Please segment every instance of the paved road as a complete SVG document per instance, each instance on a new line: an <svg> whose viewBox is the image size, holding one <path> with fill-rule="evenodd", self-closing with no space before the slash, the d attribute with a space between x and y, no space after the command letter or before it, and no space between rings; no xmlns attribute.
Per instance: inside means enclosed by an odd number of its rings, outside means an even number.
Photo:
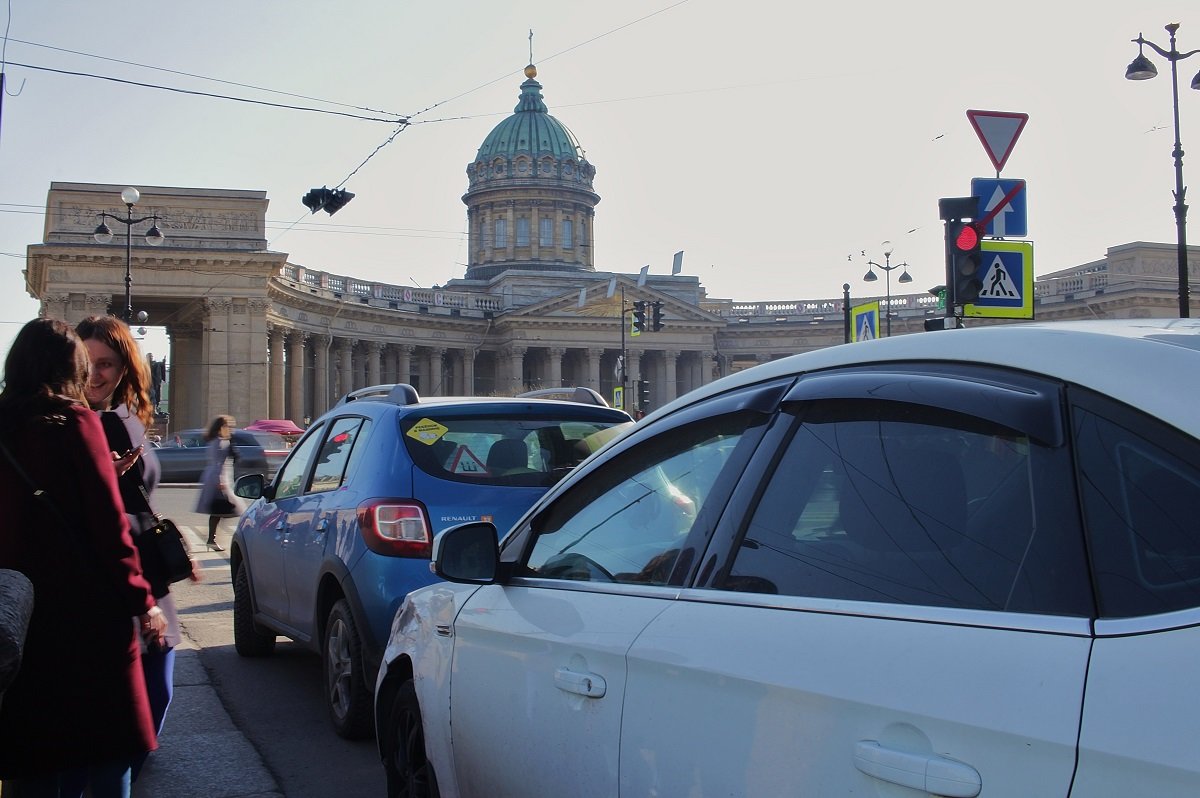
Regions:
<svg viewBox="0 0 1200 798"><path fill-rule="evenodd" d="M196 487L167 487L156 492L157 508L180 525L202 564L205 577L200 583L183 582L173 586L186 640L177 652L176 693L160 741L161 749L152 755L133 792L136 798L285 796L289 798L324 798L328 796L383 797L387 790L373 741L348 742L334 735L321 700L321 661L317 655L281 639L273 658L245 659L235 654L232 636L232 587L226 554L205 551L202 544L207 533L207 518L192 512ZM224 520L217 540L226 545L236 522Z"/></svg>

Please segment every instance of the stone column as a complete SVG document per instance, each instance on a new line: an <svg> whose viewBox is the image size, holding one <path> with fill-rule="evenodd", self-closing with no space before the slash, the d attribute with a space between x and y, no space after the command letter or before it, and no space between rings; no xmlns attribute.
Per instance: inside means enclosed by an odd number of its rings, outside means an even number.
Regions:
<svg viewBox="0 0 1200 798"><path fill-rule="evenodd" d="M285 369L284 344L286 330L278 326L271 326L269 333L269 376L268 399L268 417L272 419L282 419L285 415L285 396L284 391Z"/></svg>
<svg viewBox="0 0 1200 798"><path fill-rule="evenodd" d="M203 385L200 396L203 427L216 414L224 414L232 412L228 404L230 361L229 343L232 324L231 315L233 303L230 297L205 297L202 301L203 306L202 353L201 363L205 366L200 370ZM239 419L239 423L250 423L245 419Z"/></svg>
<svg viewBox="0 0 1200 798"><path fill-rule="evenodd" d="M203 426L209 420L203 418L200 385L202 366L202 340L201 323L172 323L167 330L171 340L171 348L167 386L168 410L170 415L168 432L172 433L178 430Z"/></svg>
<svg viewBox="0 0 1200 798"><path fill-rule="evenodd" d="M381 354L383 343L376 341L369 341L367 344L367 384L372 386L381 384Z"/></svg>
<svg viewBox="0 0 1200 798"><path fill-rule="evenodd" d="M302 330L291 330L288 337L288 372L289 392L287 406L284 417L289 418L298 425L302 425L306 415L305 408L305 372L306 360L304 344L307 336Z"/></svg>
<svg viewBox="0 0 1200 798"><path fill-rule="evenodd" d="M354 389L353 358L353 348L356 342L352 339L346 338L340 338L337 343L339 362L338 366L339 376L337 397L340 398Z"/></svg>
<svg viewBox="0 0 1200 798"><path fill-rule="evenodd" d="M88 293L84 299L83 315L77 319L67 318L68 323L74 324L86 317L107 315L110 307L117 311L116 315L120 316L123 309L114 307L114 295L105 293Z"/></svg>
<svg viewBox="0 0 1200 798"><path fill-rule="evenodd" d="M511 346L506 351L509 361L509 374L508 384L504 386L497 385L498 392L504 395L512 396L525 391L525 386L523 374L524 359L527 349L523 346Z"/></svg>
<svg viewBox="0 0 1200 798"><path fill-rule="evenodd" d="M462 383L463 395L468 396L475 396L475 364L476 350L470 346L461 350L462 362Z"/></svg>
<svg viewBox="0 0 1200 798"><path fill-rule="evenodd" d="M327 411L330 406L330 379L331 365L328 357L332 342L332 336L325 334L317 334L312 336L311 341L314 357L314 367L313 410L312 415L314 419Z"/></svg>
<svg viewBox="0 0 1200 798"><path fill-rule="evenodd" d="M715 353L710 350L706 350L701 353L701 361L702 365L701 372L701 385L708 384L714 380L714 371L716 363L715 358Z"/></svg>
<svg viewBox="0 0 1200 798"><path fill-rule="evenodd" d="M444 377L443 373L445 348L431 347L428 352L428 369L429 395L446 395L447 393L443 384Z"/></svg>
<svg viewBox="0 0 1200 798"><path fill-rule="evenodd" d="M414 346L406 344L401 344L396 347L397 353L397 373L396 378L399 383L411 383L412 379L411 374L411 358Z"/></svg>
<svg viewBox="0 0 1200 798"><path fill-rule="evenodd" d="M587 348L585 351L585 356L586 367L585 378L586 386L598 392L600 391L600 365L603 354L605 350L602 348Z"/></svg>
<svg viewBox="0 0 1200 798"><path fill-rule="evenodd" d="M548 372L547 387L561 387L563 384L562 371L562 362L567 350L565 347L551 347L547 350L548 368Z"/></svg>
<svg viewBox="0 0 1200 798"><path fill-rule="evenodd" d="M73 318L70 312L70 295L66 293L42 295L38 317L62 320L75 327L82 318L77 319Z"/></svg>
<svg viewBox="0 0 1200 798"><path fill-rule="evenodd" d="M678 393L677 388L677 361L680 355L679 351L669 351L663 351L665 373L665 377L663 381L663 392L660 396L657 406L661 406L676 398Z"/></svg>

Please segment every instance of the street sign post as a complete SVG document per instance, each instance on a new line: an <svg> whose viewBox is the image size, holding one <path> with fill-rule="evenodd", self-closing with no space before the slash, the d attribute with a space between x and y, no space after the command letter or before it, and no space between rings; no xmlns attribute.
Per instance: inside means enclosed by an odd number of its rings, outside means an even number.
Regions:
<svg viewBox="0 0 1200 798"><path fill-rule="evenodd" d="M1028 114L1022 113L976 110L967 110L967 116L995 168L998 177L1014 147L1016 142L1029 118Z"/></svg>
<svg viewBox="0 0 1200 798"><path fill-rule="evenodd" d="M984 240L982 244L981 285L978 296L973 303L964 305L963 315L971 317L1033 319L1034 268L1033 253L1033 242Z"/></svg>
<svg viewBox="0 0 1200 798"><path fill-rule="evenodd" d="M996 238L1023 237L1028 235L1027 196L1025 181L1021 179L973 178L971 182L971 194L979 198L979 207L977 219L989 219L983 232L984 236Z"/></svg>

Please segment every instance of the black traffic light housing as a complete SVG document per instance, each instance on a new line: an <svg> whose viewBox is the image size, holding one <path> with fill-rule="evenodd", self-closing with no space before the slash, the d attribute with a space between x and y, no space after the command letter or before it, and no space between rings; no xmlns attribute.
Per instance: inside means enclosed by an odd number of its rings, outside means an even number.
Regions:
<svg viewBox="0 0 1200 798"><path fill-rule="evenodd" d="M643 379L636 382L638 405L639 409L645 410L649 407L650 399L650 384L648 380Z"/></svg>
<svg viewBox="0 0 1200 798"><path fill-rule="evenodd" d="M650 330L654 332L662 330L664 325L662 320L663 302L659 301L652 302L652 309Z"/></svg>
<svg viewBox="0 0 1200 798"><path fill-rule="evenodd" d="M973 222L966 222L959 220L951 220L946 223L946 240L948 269L953 291L953 305L962 305L974 303L978 299L983 280L982 236L978 226Z"/></svg>
<svg viewBox="0 0 1200 798"><path fill-rule="evenodd" d="M638 300L633 303L632 335L639 335L647 330L646 315L646 308L647 302Z"/></svg>
<svg viewBox="0 0 1200 798"><path fill-rule="evenodd" d="M319 189L313 188L302 197L302 203L314 214L318 211L323 209L331 216L347 204L355 195L343 189L330 190L326 186Z"/></svg>

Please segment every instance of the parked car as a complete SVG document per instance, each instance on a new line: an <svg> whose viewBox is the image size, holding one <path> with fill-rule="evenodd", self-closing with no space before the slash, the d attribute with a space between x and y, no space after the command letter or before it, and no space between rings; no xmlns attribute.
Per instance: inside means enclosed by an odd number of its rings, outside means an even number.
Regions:
<svg viewBox="0 0 1200 798"><path fill-rule="evenodd" d="M192 483L199 482L207 461L205 429L187 429L170 434L153 452L161 464L161 483ZM234 478L253 473L265 474L268 470L268 460L263 447L253 433L242 430L233 430L231 439L234 455Z"/></svg>
<svg viewBox="0 0 1200 798"><path fill-rule="evenodd" d="M571 402L513 398L421 399L409 385L375 387L351 393L307 429L272 482L255 475L238 480L237 495L256 500L241 518L229 549L235 596L233 624L236 650L245 657L271 654L279 634L324 653L325 694L335 731L347 738L370 736L372 729L372 688L391 620L406 593L435 579L429 568L430 545L436 532L463 521L484 520L508 527L550 487L590 453L593 438L632 421L626 413L606 407Z"/></svg>
<svg viewBox="0 0 1200 798"><path fill-rule="evenodd" d="M396 616L376 689L377 736L391 796L919 795L1200 795L1200 760L1186 741L1200 739L1200 694L1192 687L1200 640L1200 320L1143 320L1024 324L913 335L834 347L757 366L696 390L661 409L604 448L539 500L497 545L494 524L471 522L443 532L434 543L433 570L447 581L411 593Z"/></svg>
<svg viewBox="0 0 1200 798"><path fill-rule="evenodd" d="M266 470L265 475L267 479L272 479L290 451L290 447L283 435L273 432L246 429L245 431L253 437L263 449L266 462Z"/></svg>

